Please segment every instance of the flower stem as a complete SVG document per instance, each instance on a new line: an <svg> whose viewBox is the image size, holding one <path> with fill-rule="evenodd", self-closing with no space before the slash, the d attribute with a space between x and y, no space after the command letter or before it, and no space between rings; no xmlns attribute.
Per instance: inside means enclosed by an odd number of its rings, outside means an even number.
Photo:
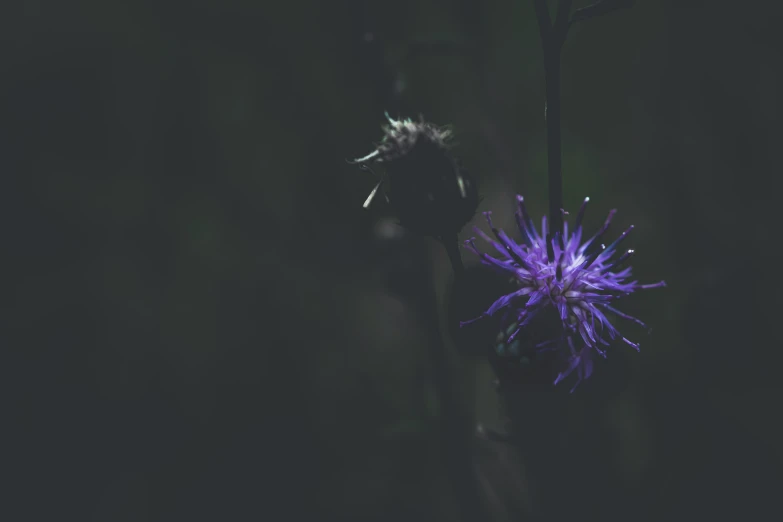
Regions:
<svg viewBox="0 0 783 522"><path fill-rule="evenodd" d="M445 248L456 278L464 273L464 266L459 249L457 235L440 238Z"/></svg>
<svg viewBox="0 0 783 522"><path fill-rule="evenodd" d="M546 113L548 165L549 216L552 234L562 232L563 224L561 209L563 208L562 183L561 123L560 84L560 61L559 50L551 52L552 56L545 57L546 95L547 102Z"/></svg>
<svg viewBox="0 0 783 522"><path fill-rule="evenodd" d="M461 403L458 384L454 374L454 366L443 335L439 327L438 300L434 280L430 272L429 299L430 331L431 337L429 344L433 375L433 380L441 409L440 418L441 424L440 428L441 444L455 495L461 511L461 519L467 522L487 520L484 503L474 466L473 420ZM457 245L456 235L449 240L441 239L449 255L455 274L462 273L464 269Z"/></svg>
<svg viewBox="0 0 783 522"><path fill-rule="evenodd" d="M547 131L548 186L549 196L549 219L551 235L562 232L563 228L562 210L563 206L562 183L562 152L560 86L561 79L560 70L561 52L569 27L569 18L572 0L559 0L555 23L551 22L546 0L533 0L543 49L546 89L545 115Z"/></svg>

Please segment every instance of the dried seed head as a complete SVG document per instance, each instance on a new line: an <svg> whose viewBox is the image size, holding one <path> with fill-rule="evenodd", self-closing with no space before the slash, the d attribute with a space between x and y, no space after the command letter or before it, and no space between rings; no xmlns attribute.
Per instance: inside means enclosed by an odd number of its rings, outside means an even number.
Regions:
<svg viewBox="0 0 783 522"><path fill-rule="evenodd" d="M450 129L438 127L425 121L415 122L410 119L395 121L386 114L389 124L383 127L384 137L371 153L353 161L362 165L381 164L385 167L386 179L379 181L364 206L369 205L387 180L389 185L388 193L384 192L403 226L420 233L437 237L456 235L473 216L478 203L477 186L450 152L449 138L453 135Z"/></svg>

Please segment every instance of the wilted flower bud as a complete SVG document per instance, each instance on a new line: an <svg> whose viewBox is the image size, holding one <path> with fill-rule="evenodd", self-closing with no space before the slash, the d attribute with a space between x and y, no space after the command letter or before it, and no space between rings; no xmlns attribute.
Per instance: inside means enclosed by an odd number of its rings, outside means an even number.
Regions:
<svg viewBox="0 0 783 522"><path fill-rule="evenodd" d="M398 121L391 118L386 114L389 124L383 127L384 137L373 152L353 161L367 166L373 163L384 164L386 179L379 182L364 204L368 206L386 180L389 184L388 198L402 226L422 234L440 238L455 236L474 214L478 203L478 195L476 185L460 166L457 160L450 154L448 141L451 136L451 131L423 121L415 122L409 119Z"/></svg>

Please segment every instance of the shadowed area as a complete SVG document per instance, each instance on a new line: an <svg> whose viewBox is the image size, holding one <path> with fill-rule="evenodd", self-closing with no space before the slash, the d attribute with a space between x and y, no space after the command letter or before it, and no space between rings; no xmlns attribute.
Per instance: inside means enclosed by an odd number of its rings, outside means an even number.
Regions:
<svg viewBox="0 0 783 522"><path fill-rule="evenodd" d="M780 19L770 2L638 1L634 7L573 26L562 57L563 200L573 215L586 195L592 198L584 227L596 231L610 209L618 208L611 235L636 225L624 247L635 249L634 277L645 283L666 279L668 287L630 296L620 308L651 326L623 325L642 352L617 344L571 396L569 383L528 396L529 436L519 452L485 434L505 432L504 419L489 366L478 353L483 331L454 329L455 320L473 318L495 300L507 283L478 268L479 258L463 248L466 277L453 289L451 267L443 246L400 229L381 197L367 210L361 206L379 178L345 161L366 154L381 137L385 113L454 126L456 155L479 187L479 211L493 210L493 222L517 240L515 194L523 194L534 221L548 211L542 56L532 1L281 2L28 0L0 6L3 76L0 86L0 203L4 267L0 335L7 489L2 520L167 521L177 520L470 521L469 509L484 509L488 520L530 520L531 506L551 520L652 521L774 518L783 472L777 313L781 292L776 147L781 141ZM463 242L486 224L479 213L458 235ZM467 493L477 488L481 506Z"/></svg>

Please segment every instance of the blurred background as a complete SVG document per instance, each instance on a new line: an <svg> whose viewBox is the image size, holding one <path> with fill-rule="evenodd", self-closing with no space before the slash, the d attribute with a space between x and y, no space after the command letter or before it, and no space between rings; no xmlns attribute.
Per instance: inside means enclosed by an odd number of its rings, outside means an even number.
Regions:
<svg viewBox="0 0 783 522"><path fill-rule="evenodd" d="M783 484L779 321L781 289L778 196L781 105L780 21L773 2L639 1L634 8L574 26L563 53L564 199L571 212L589 195L588 228L599 226L610 208L618 208L616 231L634 223L635 276L648 283L664 278L670 286L631 297L622 308L653 326L651 335L630 324L626 335L642 343L641 354L619 345L560 410L542 411L530 424L544 442L521 452L479 439L461 461L449 441L469 438L443 419L446 400L472 423L502 427L502 414L485 362L442 345L452 274L441 245L405 234L383 208L360 208L377 178L344 161L368 153L380 138L384 112L454 125L460 158L480 186L480 211L493 210L496 223L513 232L514 194L523 193L536 217L547 211L542 52L530 0L263 1L5 1L0 9L2 81L0 85L0 173L4 273L0 330L3 399L2 520L156 521L329 520L355 521L470 520L456 469L475 469L489 520L528 520L530 502L555 519L672 521L723 516L754 520L780 520L778 495ZM536 495L537 474L523 465L530 455L546 461L550 454L567 486ZM440 386L445 367L454 385L447 395Z"/></svg>

